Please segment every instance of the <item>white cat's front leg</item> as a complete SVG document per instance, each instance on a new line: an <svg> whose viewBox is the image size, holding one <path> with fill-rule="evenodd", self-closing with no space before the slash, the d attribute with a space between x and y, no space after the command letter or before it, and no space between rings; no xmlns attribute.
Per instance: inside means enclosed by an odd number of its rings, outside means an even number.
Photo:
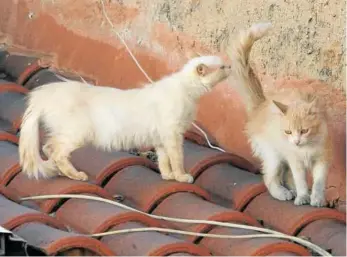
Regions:
<svg viewBox="0 0 347 257"><path fill-rule="evenodd" d="M284 201L290 200L293 198L293 194L287 189L280 184L279 171L280 166L281 168L281 159L276 155L278 154L270 155L268 151L267 154L263 160L263 176L264 182L269 191L269 192L272 196L273 197L279 200Z"/></svg>
<svg viewBox="0 0 347 257"><path fill-rule="evenodd" d="M192 176L184 170L183 155L183 136L175 136L164 142L165 147L165 151L168 153L170 160L171 167L176 181L181 182L193 183L194 180Z"/></svg>
<svg viewBox="0 0 347 257"><path fill-rule="evenodd" d="M328 171L328 165L323 161L318 161L313 167L312 173L313 177L313 183L312 190L310 198L310 202L311 206L315 206L320 207L326 206L325 191L325 187L326 179Z"/></svg>
<svg viewBox="0 0 347 257"><path fill-rule="evenodd" d="M158 156L158 164L161 175L164 180L171 180L175 179L175 177L171 169L169 157L163 147L159 147L155 149Z"/></svg>
<svg viewBox="0 0 347 257"><path fill-rule="evenodd" d="M310 203L310 199L308 187L306 179L306 172L303 163L302 163L294 158L296 157L293 158L288 160L290 168L292 173L297 195L294 201L295 206L296 205L302 205Z"/></svg>

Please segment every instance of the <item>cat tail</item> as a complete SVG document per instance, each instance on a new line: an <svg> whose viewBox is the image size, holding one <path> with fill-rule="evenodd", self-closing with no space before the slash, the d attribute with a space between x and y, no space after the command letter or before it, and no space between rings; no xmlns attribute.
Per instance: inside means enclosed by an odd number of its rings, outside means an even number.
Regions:
<svg viewBox="0 0 347 257"><path fill-rule="evenodd" d="M246 107L248 113L257 108L260 104L266 100L263 91L261 84L258 78L249 63L249 57L253 44L259 39L266 35L272 26L271 23L258 23L253 25L247 30L241 31L236 41L228 46L227 53L232 62L232 76L231 76L234 80L232 83L237 91L240 95Z"/></svg>
<svg viewBox="0 0 347 257"><path fill-rule="evenodd" d="M35 106L33 99L29 99L30 101L29 105L24 113L21 125L19 143L19 162L23 172L30 178L34 178L39 179L40 175L45 178L56 176L57 172L55 166L51 160L44 161L41 157L40 152L39 124L42 111L43 110Z"/></svg>

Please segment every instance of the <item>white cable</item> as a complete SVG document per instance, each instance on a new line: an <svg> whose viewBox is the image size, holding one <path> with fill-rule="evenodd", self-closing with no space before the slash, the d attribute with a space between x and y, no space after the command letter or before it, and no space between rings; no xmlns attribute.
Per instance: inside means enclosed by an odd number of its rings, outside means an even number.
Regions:
<svg viewBox="0 0 347 257"><path fill-rule="evenodd" d="M315 251L323 256L333 256L330 254L320 247L310 242L300 238L294 236L290 236L280 232L269 229L252 226L247 225L230 223L226 222L211 221L205 220L198 220L175 218L169 217L150 214L141 211L128 206L121 203L117 202L107 199L95 196L84 195L66 194L60 194L56 195L45 195L24 197L20 199L21 201L32 200L66 198L84 199L104 202L121 208L140 213L155 219L168 221L181 223L198 224L204 224L213 225L232 228L238 228L266 233L270 233L271 237L275 237L280 238L291 240L295 242L305 246ZM146 228L148 232L152 228ZM246 236L251 236L250 234Z"/></svg>
<svg viewBox="0 0 347 257"><path fill-rule="evenodd" d="M129 48L126 42L125 41L115 29L113 24L108 15L104 4L104 0L100 0L102 7L102 9L103 15L111 27L113 32L114 32L121 41L126 48L128 52L137 66L141 71L147 79L149 82L153 83L153 81L149 76L144 70L135 57ZM199 130L202 133L206 140L210 148L218 150L222 152L224 152L226 151L218 147L212 145L206 133L194 122L192 122L193 126Z"/></svg>
<svg viewBox="0 0 347 257"><path fill-rule="evenodd" d="M197 124L193 122L193 124L192 122L193 126L201 132L205 138L210 148L218 150L222 152L226 152L225 150L216 146L213 146L210 142L206 133L197 125L195 125Z"/></svg>
<svg viewBox="0 0 347 257"><path fill-rule="evenodd" d="M130 233L139 232L159 232L177 234L193 236L212 238L229 239L238 239L261 238L279 238L288 239L287 236L283 236L275 234L259 234L237 235L231 235L221 234L205 233L193 232L180 230L163 228L155 227L150 227L146 228L133 228L129 229L115 230L99 233L97 233L89 235L89 236L96 237L101 237L111 235Z"/></svg>
<svg viewBox="0 0 347 257"><path fill-rule="evenodd" d="M123 39L115 29L113 24L108 15L105 8L104 1L102 0L100 0L102 7L103 16L104 16L111 27L113 32L116 34L126 48L128 52L131 56L134 61L138 67L142 72L149 82L153 83L153 81L143 69L141 65L139 63L135 57L132 53L125 41Z"/></svg>

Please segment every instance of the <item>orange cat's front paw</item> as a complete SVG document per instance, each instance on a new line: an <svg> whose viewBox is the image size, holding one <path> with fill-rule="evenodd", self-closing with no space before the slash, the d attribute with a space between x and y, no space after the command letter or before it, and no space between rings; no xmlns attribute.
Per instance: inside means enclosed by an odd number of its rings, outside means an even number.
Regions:
<svg viewBox="0 0 347 257"><path fill-rule="evenodd" d="M186 174L175 174L175 177L176 181L181 182L192 183L194 182L194 178L189 174L185 173Z"/></svg>
<svg viewBox="0 0 347 257"><path fill-rule="evenodd" d="M283 201L287 201L293 199L293 194L286 188L282 186L278 186L280 187L271 188L271 190L269 191L272 196L273 197L278 200Z"/></svg>
<svg viewBox="0 0 347 257"><path fill-rule="evenodd" d="M307 194L303 195L299 195L295 198L294 203L296 205L305 205L309 203L310 203L310 196Z"/></svg>
<svg viewBox="0 0 347 257"><path fill-rule="evenodd" d="M325 207L327 204L324 194L316 194L318 193L314 194L315 193L311 194L310 199L310 205L316 207Z"/></svg>

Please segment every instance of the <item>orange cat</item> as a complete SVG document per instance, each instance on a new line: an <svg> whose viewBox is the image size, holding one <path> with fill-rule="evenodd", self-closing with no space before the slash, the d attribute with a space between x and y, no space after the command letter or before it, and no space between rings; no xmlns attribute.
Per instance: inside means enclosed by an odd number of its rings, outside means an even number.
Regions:
<svg viewBox="0 0 347 257"><path fill-rule="evenodd" d="M234 79L233 84L242 97L247 109L248 119L246 126L246 132L255 155L262 160L262 171L265 185L273 197L281 201L290 200L295 196L295 205L301 205L309 203L313 206L326 206L325 185L330 159L330 144L327 127L326 114L314 95L294 90L281 90L264 95L261 84L249 64L249 54L254 43L265 35L272 26L268 23L261 23L253 25L249 30L240 33L238 40L227 49L228 54L232 60L232 75ZM288 179L283 176L287 167L290 172L295 188L293 192L284 186ZM313 177L312 191L310 196L306 178L306 170L311 170Z"/></svg>

